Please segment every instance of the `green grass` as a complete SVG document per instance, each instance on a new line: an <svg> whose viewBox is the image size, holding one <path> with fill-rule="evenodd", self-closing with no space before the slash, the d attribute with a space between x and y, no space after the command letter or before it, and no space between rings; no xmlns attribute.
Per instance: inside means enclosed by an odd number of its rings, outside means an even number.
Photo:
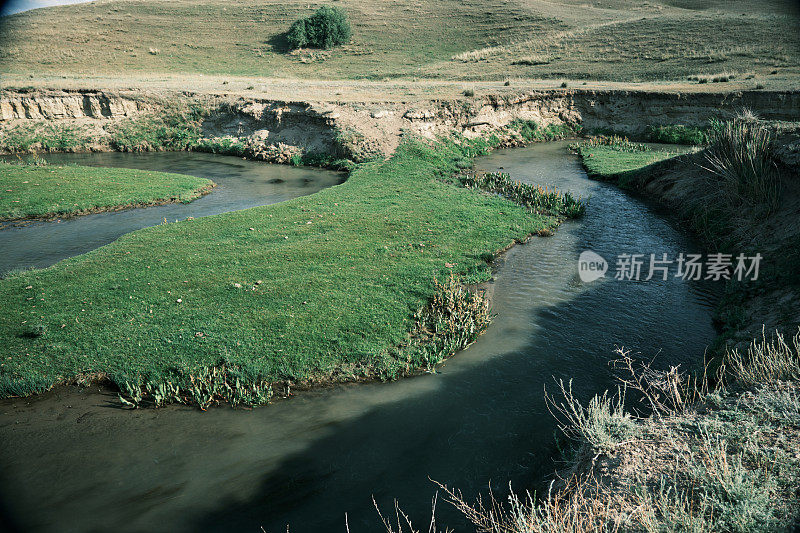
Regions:
<svg viewBox="0 0 800 533"><path fill-rule="evenodd" d="M649 126L647 129L647 141L655 143L691 145L701 145L708 142L708 137L706 129L682 125L662 125L660 126Z"/></svg>
<svg viewBox="0 0 800 533"><path fill-rule="evenodd" d="M76 166L40 166L0 163L0 220L47 217L123 207L170 202L188 202L200 196L203 190L214 184L209 180L186 175L138 170Z"/></svg>
<svg viewBox="0 0 800 533"><path fill-rule="evenodd" d="M108 375L115 383L168 380L180 372L225 365L247 380L301 380L312 377L347 379L376 375L390 377L415 368L398 351L413 329L413 316L435 293L434 279L456 274L488 273L485 260L514 241L553 226L558 218L530 211L501 197L459 187L449 177L457 170L456 162L486 150L485 143L442 141L435 148L420 141L406 141L390 160L360 165L343 185L280 204L148 228L128 234L111 244L43 270L23 272L0 281L0 298L4 303L0 315L0 396L34 393L60 381L87 375Z"/></svg>
<svg viewBox="0 0 800 533"><path fill-rule="evenodd" d="M577 147L588 175L592 178L616 182L621 186L625 187L629 186L637 171L651 164L688 152L688 148L684 150L655 150L651 149L633 150L625 150L613 145L592 145L585 143Z"/></svg>

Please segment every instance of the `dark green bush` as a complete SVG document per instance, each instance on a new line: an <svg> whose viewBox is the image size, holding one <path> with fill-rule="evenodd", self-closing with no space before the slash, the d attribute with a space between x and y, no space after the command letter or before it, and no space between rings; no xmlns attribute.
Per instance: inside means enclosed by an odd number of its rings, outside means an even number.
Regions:
<svg viewBox="0 0 800 533"><path fill-rule="evenodd" d="M351 38L351 28L345 13L339 8L328 6L322 6L312 15L294 22L287 33L287 40L291 48L312 47L328 49L346 42Z"/></svg>
<svg viewBox="0 0 800 533"><path fill-rule="evenodd" d="M306 27L306 22L307 18L303 18L294 22L287 33L287 40L291 48L295 49L304 47L308 45L308 41Z"/></svg>
<svg viewBox="0 0 800 533"><path fill-rule="evenodd" d="M652 126L647 127L647 140L651 142L672 144L691 145L697 145L706 144L708 140L707 135L704 129L690 126L680 125L666 125Z"/></svg>

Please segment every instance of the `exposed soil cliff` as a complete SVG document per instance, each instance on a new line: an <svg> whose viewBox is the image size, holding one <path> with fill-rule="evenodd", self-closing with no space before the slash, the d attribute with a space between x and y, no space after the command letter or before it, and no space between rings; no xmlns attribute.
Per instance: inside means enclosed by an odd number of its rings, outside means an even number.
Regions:
<svg viewBox="0 0 800 533"><path fill-rule="evenodd" d="M320 153L357 160L392 154L403 135L412 134L430 137L454 131L473 136L497 129L517 119L536 121L540 124L563 123L581 125L588 130L610 128L635 137L644 133L648 125L683 124L693 126L704 126L709 118L729 115L746 106L766 119L793 122L800 121L800 91L680 94L672 92L570 89L531 91L501 96L493 95L452 100L432 100L425 103L296 102L231 96L214 96L184 93L171 95L124 92L85 91L5 91L0 94L0 150L14 151L3 134L22 126L43 125L83 129L92 140L84 149L109 149L110 129L117 123L159 113L167 102L201 103L207 110L200 134L209 140L224 139L245 145L244 155L261 160L284 162L294 153Z"/></svg>
<svg viewBox="0 0 800 533"><path fill-rule="evenodd" d="M110 119L116 119L133 116L143 112L152 111L155 106L135 96L97 91L49 91L23 92L0 93L0 124L16 121L39 120Z"/></svg>

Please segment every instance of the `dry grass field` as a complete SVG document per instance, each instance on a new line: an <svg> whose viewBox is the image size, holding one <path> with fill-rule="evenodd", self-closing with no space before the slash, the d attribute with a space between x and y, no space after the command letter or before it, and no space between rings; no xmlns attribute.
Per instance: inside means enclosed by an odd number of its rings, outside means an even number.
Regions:
<svg viewBox="0 0 800 533"><path fill-rule="evenodd" d="M288 53L283 33L294 20L313 11L321 2L189 0L101 0L91 3L36 10L0 19L0 71L20 77L67 74L71 76L185 74L271 78L380 80L402 78L454 80L500 80L522 78L625 81L681 80L699 84L703 81L755 79L768 83L775 78L792 79L800 74L800 13L794 0L736 1L691 0L608 1L554 0L439 0L432 2L405 0L334 0L334 4L346 10L353 25L353 41L332 51L304 50Z"/></svg>

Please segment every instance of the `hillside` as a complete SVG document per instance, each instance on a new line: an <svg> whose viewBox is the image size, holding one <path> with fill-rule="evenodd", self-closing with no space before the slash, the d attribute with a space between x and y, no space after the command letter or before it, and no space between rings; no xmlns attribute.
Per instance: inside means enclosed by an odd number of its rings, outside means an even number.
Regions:
<svg viewBox="0 0 800 533"><path fill-rule="evenodd" d="M0 23L0 68L4 74L30 75L191 74L272 77L379 79L405 77L456 79L555 78L642 81L709 76L732 74L738 79L752 75L759 79L791 79L800 73L800 36L796 30L800 15L794 1L667 1L637 2L622 0L587 2L576 0L439 0L435 2L335 0L335 4L348 11L355 34L350 44L329 52L315 51L288 52L282 34L295 19L314 10L320 3L268 0L227 2L219 0L102 0L92 3L35 10L6 17Z"/></svg>

